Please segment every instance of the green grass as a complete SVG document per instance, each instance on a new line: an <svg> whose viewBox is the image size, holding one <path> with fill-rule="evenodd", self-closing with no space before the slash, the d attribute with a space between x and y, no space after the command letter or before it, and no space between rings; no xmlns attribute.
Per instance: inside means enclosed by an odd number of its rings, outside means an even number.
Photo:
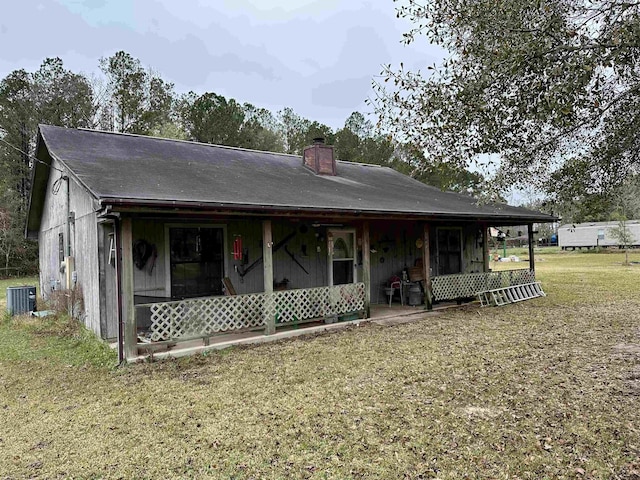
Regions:
<svg viewBox="0 0 640 480"><path fill-rule="evenodd" d="M623 255L542 254L536 268L548 297L501 308L464 308L395 327L363 326L336 333L164 362L142 364L115 370L84 361L72 344L67 357L40 345L48 330L65 332L65 326L41 327L19 322L3 324L0 338L15 335L17 356L0 356L0 478L368 478L511 479L600 478L635 479L640 468L640 384L640 316L640 266L621 267Z"/></svg>

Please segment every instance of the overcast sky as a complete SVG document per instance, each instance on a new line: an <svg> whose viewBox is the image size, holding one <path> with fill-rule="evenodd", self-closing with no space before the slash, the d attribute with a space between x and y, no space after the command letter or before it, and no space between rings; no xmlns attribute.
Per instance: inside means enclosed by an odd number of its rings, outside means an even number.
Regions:
<svg viewBox="0 0 640 480"><path fill-rule="evenodd" d="M371 80L380 73L382 63L398 65L401 61L410 68L422 68L441 59L443 52L425 42L410 46L401 45L402 34L410 25L396 17L393 0L50 0L13 0L4 2L0 25L0 77L20 67L34 72L46 57L61 57L69 69L89 75L98 71L98 59L123 50L140 59L143 64L156 70L164 79L174 83L177 91L214 92L275 111L290 105L299 115L339 128L352 111L370 111L363 101L371 95Z"/></svg>

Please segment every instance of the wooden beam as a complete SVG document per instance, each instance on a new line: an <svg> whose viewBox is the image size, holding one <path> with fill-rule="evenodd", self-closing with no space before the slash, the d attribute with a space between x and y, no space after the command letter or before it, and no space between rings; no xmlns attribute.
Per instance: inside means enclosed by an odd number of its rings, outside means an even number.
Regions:
<svg viewBox="0 0 640 480"><path fill-rule="evenodd" d="M132 219L126 217L121 220L121 228L122 248L121 255L122 273L121 286L122 304L124 317L124 355L127 360L135 358L138 354L137 347L137 329L134 300L134 281L133 248Z"/></svg>
<svg viewBox="0 0 640 480"><path fill-rule="evenodd" d="M535 272L534 246L534 241L533 224L529 223L528 225L528 232L529 254L529 267L532 272Z"/></svg>
<svg viewBox="0 0 640 480"><path fill-rule="evenodd" d="M263 258L264 286L264 292L269 295L265 304L265 334L270 335L275 333L275 317L270 313L273 300L273 260L272 249L273 245L272 230L272 224L271 220L263 220L262 224Z"/></svg>
<svg viewBox="0 0 640 480"><path fill-rule="evenodd" d="M327 269L328 274L327 276L328 282L328 286L333 286L333 258L334 248L333 233L329 230L327 230L326 238L327 242L327 258L328 262Z"/></svg>
<svg viewBox="0 0 640 480"><path fill-rule="evenodd" d="M488 232L488 226L484 222L481 226L482 231L483 259L483 271L488 273L489 269L489 255Z"/></svg>
<svg viewBox="0 0 640 480"><path fill-rule="evenodd" d="M430 225L426 223L423 228L423 245L422 249L423 265L423 272L425 295L425 304L427 309L431 310L433 306L432 301L433 297L432 292L430 269Z"/></svg>
<svg viewBox="0 0 640 480"><path fill-rule="evenodd" d="M365 285L365 303L364 307L365 313L365 318L370 318L371 287L371 275L370 252L370 229L369 222L365 221L362 225L362 266L363 278L362 280Z"/></svg>

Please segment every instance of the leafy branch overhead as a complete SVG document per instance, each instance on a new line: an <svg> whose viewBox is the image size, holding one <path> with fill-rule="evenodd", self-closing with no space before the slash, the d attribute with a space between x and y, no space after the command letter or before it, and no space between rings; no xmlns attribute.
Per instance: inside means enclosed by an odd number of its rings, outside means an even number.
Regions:
<svg viewBox="0 0 640 480"><path fill-rule="evenodd" d="M532 2L523 0L487 1L436 0L430 1L401 0L397 9L398 16L410 21L414 27L403 36L406 43L431 42L450 52L445 62L420 71L384 66L383 80L374 84L377 95L374 104L383 124L397 136L424 149L428 161L439 160L465 167L488 154L499 154L502 179L526 184L548 178L548 173L569 160L587 162L592 174L584 179L602 191L620 184L623 172L638 172L638 145L637 126L640 122L640 88L638 59L640 55L640 1L553 0ZM619 174L598 185L599 175L612 161L617 165Z"/></svg>

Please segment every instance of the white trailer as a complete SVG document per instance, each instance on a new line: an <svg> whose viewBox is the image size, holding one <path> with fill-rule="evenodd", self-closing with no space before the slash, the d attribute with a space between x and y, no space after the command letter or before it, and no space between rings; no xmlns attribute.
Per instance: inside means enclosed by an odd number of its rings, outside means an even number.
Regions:
<svg viewBox="0 0 640 480"><path fill-rule="evenodd" d="M576 224L569 224L561 225L558 229L558 244L563 250L570 249L572 250L585 248L589 249L599 247L615 247L619 246L619 242L612 234L612 229L619 227L619 222L592 222ZM625 222L628 229L632 237L632 246L636 247L640 246L640 220L630 220Z"/></svg>

